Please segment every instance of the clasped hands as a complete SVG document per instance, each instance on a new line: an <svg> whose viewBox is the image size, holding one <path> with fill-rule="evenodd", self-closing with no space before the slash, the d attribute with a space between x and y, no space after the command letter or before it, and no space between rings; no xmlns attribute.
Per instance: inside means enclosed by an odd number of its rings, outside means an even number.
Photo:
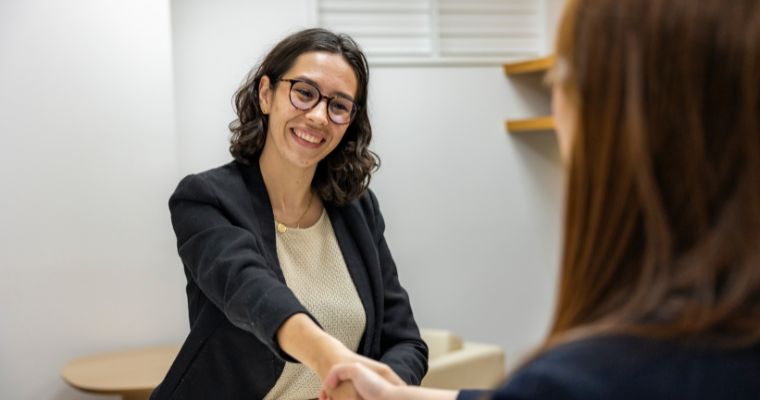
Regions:
<svg viewBox="0 0 760 400"><path fill-rule="evenodd" d="M322 368L316 373L323 382L323 389L319 395L319 400L354 400L358 399L369 400L381 400L381 395L385 393L388 387L406 386L405 382L387 365L349 351L324 364L331 364L329 368Z"/></svg>

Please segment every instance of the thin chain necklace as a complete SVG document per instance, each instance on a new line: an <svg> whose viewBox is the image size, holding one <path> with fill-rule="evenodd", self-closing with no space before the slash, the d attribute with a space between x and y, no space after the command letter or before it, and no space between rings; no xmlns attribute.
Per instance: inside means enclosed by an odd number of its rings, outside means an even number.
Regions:
<svg viewBox="0 0 760 400"><path fill-rule="evenodd" d="M300 229L300 223L303 218L308 211L312 202L314 195L313 190L311 190L311 194L310 199L307 206L305 210L297 222L297 228L295 229ZM275 221L277 225L277 230L281 233L283 233L287 231L287 226L282 222L278 222L278 219L276 215L273 211L273 214Z"/></svg>

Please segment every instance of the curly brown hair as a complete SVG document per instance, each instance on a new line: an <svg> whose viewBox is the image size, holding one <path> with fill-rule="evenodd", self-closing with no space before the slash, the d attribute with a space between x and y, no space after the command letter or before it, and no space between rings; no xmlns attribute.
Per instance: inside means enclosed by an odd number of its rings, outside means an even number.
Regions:
<svg viewBox="0 0 760 400"><path fill-rule="evenodd" d="M362 195L369 185L373 171L379 167L380 161L378 156L369 149L372 133L367 110L367 100L369 73L366 57L353 39L344 34L337 34L321 28L314 28L300 31L289 36L280 42L269 52L261 63L250 71L245 81L234 95L234 105L238 118L230 123L231 139L230 152L236 161L246 164L258 156L265 144L268 128L268 115L262 114L259 102L259 82L264 75L270 78L270 89L275 90L281 77L293 66L300 55L310 52L324 52L341 55L352 68L357 78L357 93L354 101L359 107L356 117L348 127L343 138L339 144L329 155L319 162L312 184L322 200L338 206L344 205Z"/></svg>

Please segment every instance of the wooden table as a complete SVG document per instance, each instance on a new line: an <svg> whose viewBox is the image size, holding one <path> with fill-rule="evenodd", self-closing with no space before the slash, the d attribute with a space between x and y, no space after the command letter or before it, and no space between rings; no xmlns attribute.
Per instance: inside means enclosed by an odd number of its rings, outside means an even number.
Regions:
<svg viewBox="0 0 760 400"><path fill-rule="evenodd" d="M86 392L100 394L120 394L124 400L147 400L155 387L162 381L179 351L181 345L170 345L172 346L153 347L95 355L71 361L63 367L62 376L67 383L75 388Z"/></svg>

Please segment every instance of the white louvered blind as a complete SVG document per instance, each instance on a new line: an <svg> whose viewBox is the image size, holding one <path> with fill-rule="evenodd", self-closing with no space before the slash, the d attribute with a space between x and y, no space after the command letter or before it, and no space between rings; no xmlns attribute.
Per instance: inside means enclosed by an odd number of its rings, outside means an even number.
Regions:
<svg viewBox="0 0 760 400"><path fill-rule="evenodd" d="M317 25L350 35L360 44L373 64L418 63L442 64L499 63L539 55L543 49L544 0L316 0Z"/></svg>

